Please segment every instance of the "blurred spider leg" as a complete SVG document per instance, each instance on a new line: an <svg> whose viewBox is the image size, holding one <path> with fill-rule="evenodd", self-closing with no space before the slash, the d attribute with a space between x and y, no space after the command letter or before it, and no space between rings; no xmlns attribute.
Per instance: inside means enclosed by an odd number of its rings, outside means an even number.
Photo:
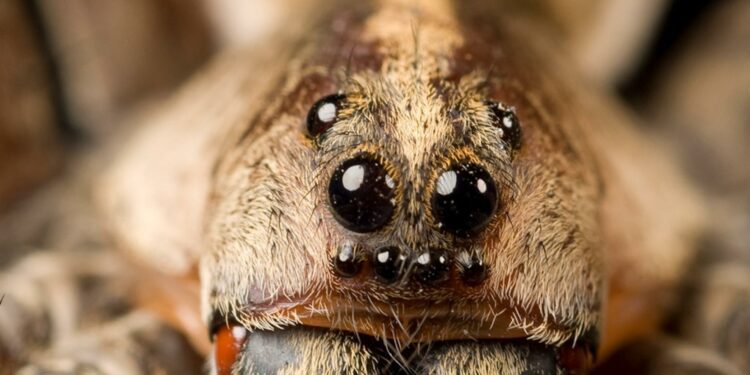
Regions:
<svg viewBox="0 0 750 375"><path fill-rule="evenodd" d="M97 327L91 327L56 343L49 349L33 355L28 365L20 370L18 374L75 373L138 374L171 373L178 374L200 374L202 370L202 358L193 351L185 338L162 322L155 316L142 311L136 311Z"/></svg>
<svg viewBox="0 0 750 375"><path fill-rule="evenodd" d="M695 374L738 375L743 374L737 367L714 351L696 346L676 339L660 336L637 340L625 346L617 351L603 363L595 368L594 374L642 374L646 375L653 374Z"/></svg>
<svg viewBox="0 0 750 375"><path fill-rule="evenodd" d="M711 266L698 275L683 313L680 318L679 328L681 336L700 346L717 352L741 368L744 373L750 373L750 267L743 263L727 262Z"/></svg>
<svg viewBox="0 0 750 375"><path fill-rule="evenodd" d="M36 252L23 258L17 263L0 274L0 293L4 294L0 317L0 364L8 368L19 366L28 360L32 353L74 335L82 326L94 325L119 313L128 308L126 292L122 278L117 276L120 272L121 263L112 253L72 252Z"/></svg>

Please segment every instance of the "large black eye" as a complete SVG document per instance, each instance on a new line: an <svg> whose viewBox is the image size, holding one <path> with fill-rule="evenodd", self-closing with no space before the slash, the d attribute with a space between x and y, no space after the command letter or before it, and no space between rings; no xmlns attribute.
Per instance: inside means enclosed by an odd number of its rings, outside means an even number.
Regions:
<svg viewBox="0 0 750 375"><path fill-rule="evenodd" d="M521 144L521 134L520 123L514 109L509 108L502 104L492 102L488 102L493 113L493 122L500 133L501 138L513 149L518 149Z"/></svg>
<svg viewBox="0 0 750 375"><path fill-rule="evenodd" d="M391 217L394 210L395 182L387 173L384 167L377 157L368 154L364 154L348 160L341 164L335 171L330 181L329 188L329 199L332 210L337 221L346 228L352 231L362 233L374 231L387 223Z"/></svg>
<svg viewBox="0 0 750 375"><path fill-rule="evenodd" d="M307 117L307 132L312 137L316 137L327 130L331 128L337 119L339 111L342 107L345 99L345 95L339 94L333 94L325 97L316 102L309 111Z"/></svg>
<svg viewBox="0 0 750 375"><path fill-rule="evenodd" d="M487 171L479 165L470 163L460 163L454 165L440 174L436 182L432 202L433 213L438 222L438 226L442 229L460 236L471 236L481 230L490 220L495 210L497 201L497 191L493 180Z"/></svg>

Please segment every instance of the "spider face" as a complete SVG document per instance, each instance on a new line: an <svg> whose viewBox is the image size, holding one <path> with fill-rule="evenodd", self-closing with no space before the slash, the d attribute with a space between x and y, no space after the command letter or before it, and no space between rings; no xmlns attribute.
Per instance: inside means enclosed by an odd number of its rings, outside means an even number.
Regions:
<svg viewBox="0 0 750 375"><path fill-rule="evenodd" d="M325 96L312 105L307 116L306 129L326 129L319 132L307 132L319 174L317 179L328 186L317 199L327 210L335 230L347 237L343 244L337 244L333 258L334 270L346 279L371 278L400 289L412 289L415 282L424 286L435 286L452 281L459 284L476 283L487 275L480 249L472 249L472 244L504 212L498 201L510 204L512 188L512 158L520 146L520 123L513 112L497 114L502 105L482 98L482 92L455 91L455 98L429 98L435 87L424 87L425 102L434 116L413 115L406 109L411 105L388 97L374 98L366 96L366 86L387 85L394 92L399 84L390 77L372 75L361 77L359 82L350 87L351 92ZM458 101L464 99L465 103L448 108L446 101ZM501 189L495 181L500 181L507 189ZM420 151L412 147L418 144L423 145ZM482 267L482 272L470 271ZM399 290L396 295L408 292Z"/></svg>
<svg viewBox="0 0 750 375"><path fill-rule="evenodd" d="M1 246L12 250L0 258L0 369L23 365L22 374L120 368L185 374L201 368L199 355L210 354L209 373L379 373L583 373L597 357L599 372L732 372L721 355L746 368L750 273L741 263L743 214L732 218L742 199L709 195L721 208L704 211L668 153L672 145L683 143L700 158L698 170L741 155L732 139L742 119L741 68L735 21L725 30L708 21L696 42L647 52L649 30L672 29L672 23L698 23L668 2L582 2L560 8L559 2L476 0L271 1L253 14L236 12L257 34L251 48L235 45L229 35L249 36L227 1L213 1L205 18L195 4L177 13L165 4L134 8L109 28L101 22L125 7L79 4L70 9L39 2L6 1L0 5L0 20L15 25L0 32L17 51L1 55L0 82L10 82L0 92L0 123L0 151L25 164L46 151L35 146L86 138L86 147L66 147L66 173L17 203L0 217ZM586 85L591 77L612 83L643 63L658 70L647 100L632 107L667 125L684 121L664 148L657 134L635 126L612 93ZM41 176L16 168L12 159L9 170L0 170L0 195ZM213 59L169 100L151 100L210 53ZM716 153L693 142L689 124L707 124ZM127 131L94 131L120 122L133 133L110 163L110 155ZM166 52L151 56L114 53L120 40L142 52ZM45 247L13 264L28 242ZM684 341L653 337L667 326ZM113 246L129 253L123 258L109 253ZM137 38L161 30L166 38ZM21 132L32 118L41 126ZM696 245L708 250L695 262ZM53 132L55 123L73 140ZM733 182L740 168L726 168ZM586 66L585 76L577 76L574 67ZM81 56L94 63L77 68Z"/></svg>
<svg viewBox="0 0 750 375"><path fill-rule="evenodd" d="M339 32L310 41L317 48L343 37L341 49L303 48L295 60L301 71L289 75L280 100L267 107L254 125L268 129L259 138L243 140L219 168L224 172L216 182L209 221L209 253L202 261L205 315L214 325L216 367L262 365L260 348L253 340L294 353L336 343L366 369L382 355L404 366L437 366L463 351L487 351L486 356L506 363L520 352L529 352L551 369L586 366L595 350L602 289L601 254L596 246L596 171L584 156L588 151L584 141L567 137L575 130L575 119L567 110L545 106L541 73L521 69L510 44L490 41L460 25L451 13L421 13L418 37L406 37L412 13L392 8L393 3L362 19L346 15L336 20ZM513 366L533 369L530 359ZM319 61L337 62L323 70ZM342 369L344 365L331 363L327 369Z"/></svg>

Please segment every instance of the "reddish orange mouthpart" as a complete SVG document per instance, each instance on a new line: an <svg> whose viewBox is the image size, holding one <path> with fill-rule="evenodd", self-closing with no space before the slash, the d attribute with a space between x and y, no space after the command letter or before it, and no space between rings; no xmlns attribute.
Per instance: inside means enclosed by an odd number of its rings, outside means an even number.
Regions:
<svg viewBox="0 0 750 375"><path fill-rule="evenodd" d="M214 360L216 369L218 375L229 375L235 362L247 339L247 330L240 325L224 325L216 332L214 342Z"/></svg>

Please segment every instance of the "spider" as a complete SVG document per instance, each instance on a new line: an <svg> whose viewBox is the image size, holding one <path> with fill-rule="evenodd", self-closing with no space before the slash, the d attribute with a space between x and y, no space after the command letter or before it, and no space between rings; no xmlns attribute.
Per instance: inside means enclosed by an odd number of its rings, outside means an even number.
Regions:
<svg viewBox="0 0 750 375"><path fill-rule="evenodd" d="M524 6L478 1L383 1L320 4L261 48L224 51L160 108L95 170L92 205L101 246L120 250L35 254L23 259L2 276L5 303L0 308L0 338L9 363L31 362L22 371L184 372L204 370L212 374L265 373L572 373L631 371L711 371L739 374L748 348L747 330L748 273L741 265L707 269L700 287L688 289L702 239L711 227L706 201L690 184L657 136L636 125L637 121L609 92L587 82L534 18L521 11ZM24 355L24 329L43 337L55 324L34 322L69 318L83 310L100 322L42 351ZM689 316L705 337L723 337L733 345L720 354L659 335L678 312ZM66 296L76 296L83 307L65 306Z"/></svg>

